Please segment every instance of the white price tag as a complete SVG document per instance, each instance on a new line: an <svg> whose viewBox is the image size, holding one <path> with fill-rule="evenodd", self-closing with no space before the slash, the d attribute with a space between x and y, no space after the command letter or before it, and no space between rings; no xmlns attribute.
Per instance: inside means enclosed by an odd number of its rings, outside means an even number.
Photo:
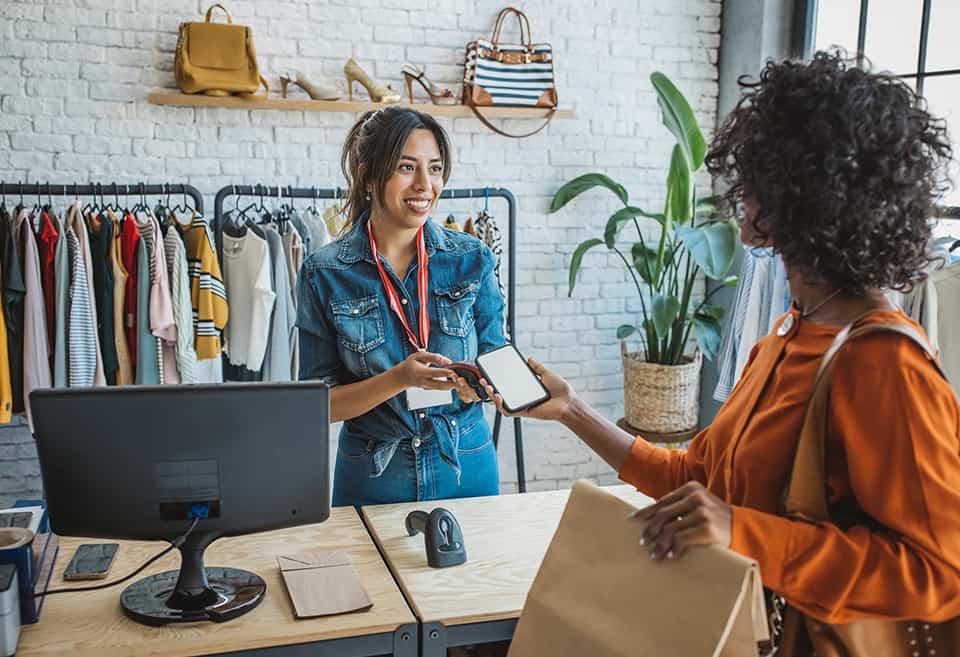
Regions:
<svg viewBox="0 0 960 657"><path fill-rule="evenodd" d="M408 410L414 410L431 407L451 404L453 401L453 391L449 390L429 390L416 387L406 389L407 406Z"/></svg>

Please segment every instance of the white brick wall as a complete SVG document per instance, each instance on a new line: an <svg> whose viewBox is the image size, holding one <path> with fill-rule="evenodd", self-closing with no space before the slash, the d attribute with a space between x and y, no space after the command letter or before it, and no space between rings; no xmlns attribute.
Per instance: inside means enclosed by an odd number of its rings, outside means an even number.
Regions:
<svg viewBox="0 0 960 657"><path fill-rule="evenodd" d="M576 119L555 121L546 131L526 140L510 140L494 135L473 119L443 119L456 149L451 186L503 185L513 190L519 200L517 313L519 348L556 368L605 415L615 419L622 414L621 372L615 326L634 321L640 305L619 261L598 251L590 254L573 299L566 298L569 255L579 240L599 235L614 204L599 191L557 215L546 214L551 196L561 183L586 171L601 170L625 184L636 206L660 208L672 139L661 124L648 77L656 69L668 74L688 96L703 126L714 125L718 91L716 66L722 0L534 0L520 4L530 18L534 40L551 42L556 55L561 106L575 108ZM309 186L341 186L338 158L340 144L355 116L344 114L159 107L145 102L148 90L174 87L172 68L179 21L200 19L208 0L2 0L0 8L0 178L9 181L189 182L205 192L212 212L212 196L222 185L254 182ZM252 25L261 70L275 91L281 71L297 67L310 76L342 77L342 65L351 55L375 77L402 89L400 70L404 60L423 65L437 83L457 82L466 41L489 34L502 0L363 0L299 1L231 0L227 4L237 22ZM615 474L559 425L524 422L525 456L530 490L564 487L579 476L611 481ZM0 429L0 501L39 493L39 480L33 454L20 429ZM500 450L504 490L515 489L512 423L505 423ZM451 201L441 211L474 211L478 205ZM529 121L505 121L508 130L529 128ZM505 211L495 204L494 213L505 222Z"/></svg>

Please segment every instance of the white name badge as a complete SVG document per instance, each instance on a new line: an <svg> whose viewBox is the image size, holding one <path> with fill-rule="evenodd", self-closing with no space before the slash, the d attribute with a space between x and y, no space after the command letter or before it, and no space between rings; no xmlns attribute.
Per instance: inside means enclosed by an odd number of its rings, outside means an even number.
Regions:
<svg viewBox="0 0 960 657"><path fill-rule="evenodd" d="M415 387L406 389L407 406L408 410L414 410L431 407L451 404L453 401L453 390L431 390Z"/></svg>

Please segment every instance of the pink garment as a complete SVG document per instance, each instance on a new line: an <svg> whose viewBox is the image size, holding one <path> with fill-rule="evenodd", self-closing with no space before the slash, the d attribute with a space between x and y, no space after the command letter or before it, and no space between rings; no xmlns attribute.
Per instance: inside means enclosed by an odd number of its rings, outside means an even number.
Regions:
<svg viewBox="0 0 960 657"><path fill-rule="evenodd" d="M87 229L82 216L82 208L79 200L69 210L67 224L72 226L79 242L83 255L87 278L87 282L89 293L91 318L95 336L98 322L95 299L96 299L92 275L92 259ZM106 382L101 350L99 340L94 340L96 348L96 367L93 385L98 386L106 386Z"/></svg>
<svg viewBox="0 0 960 657"><path fill-rule="evenodd" d="M33 432L32 417L29 400L29 393L35 389L52 387L52 376L50 366L50 356L41 266L36 238L31 226L30 213L29 209L22 209L14 223L14 233L22 245L23 251L24 280L26 292L24 304L23 375L23 395L30 431Z"/></svg>
<svg viewBox="0 0 960 657"><path fill-rule="evenodd" d="M154 237L153 244L153 264L152 269L154 276L151 282L150 303L150 317L151 333L162 341L162 382L168 384L180 383L179 371L176 365L175 348L177 340L177 330L174 316L172 294L170 288L163 236L156 218L151 214L149 218Z"/></svg>

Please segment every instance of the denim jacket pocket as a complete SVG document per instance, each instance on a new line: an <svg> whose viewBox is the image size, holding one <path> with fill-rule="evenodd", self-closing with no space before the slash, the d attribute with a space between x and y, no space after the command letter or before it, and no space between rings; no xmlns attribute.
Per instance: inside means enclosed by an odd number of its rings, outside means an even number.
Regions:
<svg viewBox="0 0 960 657"><path fill-rule="evenodd" d="M331 307L341 344L352 351L363 354L367 353L385 342L384 326L376 294L365 297L331 303Z"/></svg>
<svg viewBox="0 0 960 657"><path fill-rule="evenodd" d="M479 288L479 281L465 281L440 289L434 290L437 303L438 318L442 331L449 335L464 338L474 329L475 321L473 308Z"/></svg>

